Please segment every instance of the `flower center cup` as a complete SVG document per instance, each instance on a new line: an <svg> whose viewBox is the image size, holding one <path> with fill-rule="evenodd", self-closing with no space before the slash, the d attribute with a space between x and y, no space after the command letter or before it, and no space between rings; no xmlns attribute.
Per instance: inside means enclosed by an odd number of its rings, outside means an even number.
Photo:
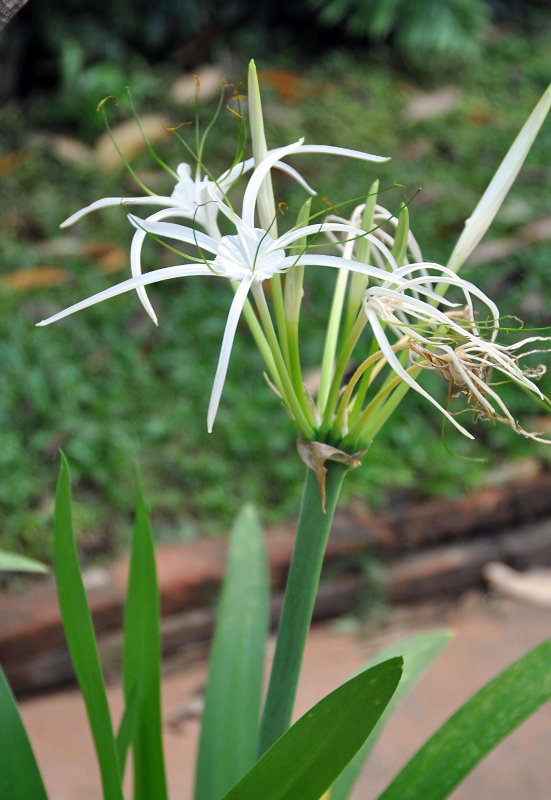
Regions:
<svg viewBox="0 0 551 800"><path fill-rule="evenodd" d="M219 244L216 257L211 263L214 270L230 279L239 281L252 276L254 280L260 282L271 278L277 273L292 266L295 259L286 255L284 249L280 248L273 249L274 240L267 232L261 229L254 229L242 228L238 235L227 235L222 237Z"/></svg>

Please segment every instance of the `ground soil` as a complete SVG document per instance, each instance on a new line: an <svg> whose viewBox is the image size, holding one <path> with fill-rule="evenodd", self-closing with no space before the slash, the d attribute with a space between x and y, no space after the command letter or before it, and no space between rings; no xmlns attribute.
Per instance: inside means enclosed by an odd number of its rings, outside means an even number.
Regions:
<svg viewBox="0 0 551 800"><path fill-rule="evenodd" d="M409 632L446 625L457 632L453 642L400 706L373 753L368 769L357 785L352 800L372 800L420 744L473 692L500 670L551 634L551 610L527 606L513 601L472 593L453 604L390 610L384 625L375 630L343 634L346 625L331 623L313 627L306 652L297 705L299 715L352 674L376 650ZM22 713L51 797L57 800L100 800L99 780L82 702L78 692L73 689L22 702ZM548 800L551 796L551 765L549 761L549 731L551 727L551 705L546 706L510 736L451 796L456 800ZM199 659L165 677L163 687L166 750L171 797L188 800L192 797L192 773L200 720L194 716L205 680L205 662ZM115 718L121 713L121 693L113 686L108 693Z"/></svg>

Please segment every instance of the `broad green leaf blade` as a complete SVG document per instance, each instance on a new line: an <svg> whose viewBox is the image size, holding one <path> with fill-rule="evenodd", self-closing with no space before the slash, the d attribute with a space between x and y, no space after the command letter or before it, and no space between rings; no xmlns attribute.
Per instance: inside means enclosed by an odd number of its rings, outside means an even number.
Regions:
<svg viewBox="0 0 551 800"><path fill-rule="evenodd" d="M441 727L413 757L382 794L378 800L440 800L447 797L466 776L500 741L551 697L551 639L544 642L507 668L478 692Z"/></svg>
<svg viewBox="0 0 551 800"><path fill-rule="evenodd" d="M262 532L254 509L247 505L237 517L231 536L227 568L219 606L216 629L211 650L210 664L197 765L195 800L218 800L253 765L255 758L261 700L265 644L268 631L269 584Z"/></svg>
<svg viewBox="0 0 551 800"><path fill-rule="evenodd" d="M401 676L402 659L394 658L368 670L353 678L323 699L292 726L262 757L222 800L319 800L358 750L372 730L393 695Z"/></svg>
<svg viewBox="0 0 551 800"><path fill-rule="evenodd" d="M136 719L132 736L134 776L134 800L167 800L167 791L162 738L161 703L160 693L161 671L160 609L155 562L154 544L142 490L139 484L124 621L123 664L123 683L130 720L133 713ZM136 705L136 712L131 708L134 701Z"/></svg>
<svg viewBox="0 0 551 800"><path fill-rule="evenodd" d="M331 788L330 800L346 800L350 794L355 783L384 727L400 702L413 687L417 681L449 642L453 634L448 630L438 630L413 635L401 641L396 642L385 648L368 661L364 669L396 656L402 656L404 661L403 675L398 687L388 705L366 741L356 755L339 776Z"/></svg>
<svg viewBox="0 0 551 800"><path fill-rule="evenodd" d="M99 660L91 616L81 575L72 527L69 471L67 461L62 453L61 467L56 490L54 522L54 565L60 609L67 642L75 671L85 704L100 768L104 800L122 800L121 784L113 730L101 668Z"/></svg>
<svg viewBox="0 0 551 800"><path fill-rule="evenodd" d="M49 570L47 566L36 560L22 555L2 550L0 550L0 571L14 571L40 573L47 573Z"/></svg>
<svg viewBox="0 0 551 800"><path fill-rule="evenodd" d="M17 708L16 702L3 672L0 667L0 796L14 800L47 800L47 796L31 746Z"/></svg>
<svg viewBox="0 0 551 800"><path fill-rule="evenodd" d="M466 221L464 229L451 255L447 267L457 272L476 247L490 226L519 172L542 125L551 107L551 84L535 107L510 148L469 219Z"/></svg>

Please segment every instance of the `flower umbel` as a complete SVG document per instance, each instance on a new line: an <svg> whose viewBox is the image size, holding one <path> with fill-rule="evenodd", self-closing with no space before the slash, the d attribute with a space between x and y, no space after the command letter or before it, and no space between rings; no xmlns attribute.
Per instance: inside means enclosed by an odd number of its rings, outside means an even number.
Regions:
<svg viewBox="0 0 551 800"><path fill-rule="evenodd" d="M287 160L307 154L352 158L375 165L387 159L364 152L325 145L306 145L303 140L271 150L267 148L255 67L250 70L250 107L253 157L246 159L241 151L231 166L216 179L204 166L201 143L195 168L183 162L177 167L175 187L169 196L111 197L94 202L62 223L66 227L93 210L109 206L161 206L144 219L129 213L128 218L135 230L130 250L131 278L81 301L39 323L48 324L114 296L134 290L153 322L157 321L145 287L174 278L200 276L229 281L234 293L225 326L207 414L207 428L211 432L218 409L239 321L243 313L265 360L269 383L280 396L308 452L319 443L315 457L324 452L316 471L321 474L325 457L349 458L365 449L409 386L431 403L465 436L474 438L451 408L452 398L461 396L474 416L506 423L519 433L544 442L539 435L525 432L500 396L492 376L512 382L541 401L546 401L535 382L544 369L524 369L520 363L533 343L547 341L547 337L529 337L510 346L498 342L501 314L487 294L456 274L457 259L447 267L423 260L420 247L409 227L408 198L392 211L379 204L379 180L371 181L364 203L356 207L347 218L329 204L325 212L312 213L312 197L316 192ZM305 274L313 267L336 270L335 290L327 327L317 392L304 384L299 343L299 324ZM278 232L278 208L271 181L274 169L285 173L310 195L286 231ZM147 236L181 256L181 263L142 273L142 249ZM518 169L526 151L526 136L501 167L499 194L490 189L494 211L512 172ZM448 382L448 398L442 403L418 382L423 370L438 371ZM247 175L239 213L233 204L234 187ZM462 253L462 257L488 226L476 210L477 235ZM528 136L532 138L544 118L540 103ZM456 303L443 296L450 288L460 297ZM270 297L263 289L270 282Z"/></svg>
<svg viewBox="0 0 551 800"><path fill-rule="evenodd" d="M141 242L135 247L136 239L131 250L132 270L134 277L78 303L39 323L46 325L109 298L133 289L140 290L147 285L174 278L196 276L216 276L235 282L237 286L226 324L207 417L208 430L212 429L226 375L237 324L251 287L255 287L257 304L264 306L261 283L277 274L284 274L297 265L313 264L335 268L344 267L379 279L387 277L384 269L330 255L313 256L308 254L290 255L286 252L295 242L308 236L329 232L337 232L357 236L357 228L342 222L326 222L296 227L274 240L265 230L255 227L256 203L263 181L270 170L289 154L305 152L318 152L349 156L369 161L385 160L377 157L355 151L321 146L306 146L300 139L297 143L271 151L253 172L246 187L240 217L220 196L213 196L212 203L233 225L236 232L215 238L196 229L158 219L160 214L168 213L172 216L187 216L187 210L178 211L172 207L145 220L129 215L129 220L143 236L147 234L170 239L195 247L200 256L187 263L157 270L143 275L139 261ZM312 436L312 426L297 405L284 369L279 368L274 378L303 433ZM396 266L390 251L382 242L368 234L372 241L373 246L392 267ZM216 195L218 190L211 187L209 191ZM277 349L276 343L271 342L272 349ZM139 198L144 202L150 198Z"/></svg>

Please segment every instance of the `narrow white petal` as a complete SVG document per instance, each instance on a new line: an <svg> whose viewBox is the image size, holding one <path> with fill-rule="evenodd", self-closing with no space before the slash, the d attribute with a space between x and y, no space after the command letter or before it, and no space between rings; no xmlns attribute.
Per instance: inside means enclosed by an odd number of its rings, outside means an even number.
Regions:
<svg viewBox="0 0 551 800"><path fill-rule="evenodd" d="M327 154L346 157L378 163L382 163L390 160L390 157L383 157L370 154L352 149L325 145L301 145L297 152L300 153L312 153Z"/></svg>
<svg viewBox="0 0 551 800"><path fill-rule="evenodd" d="M352 237L361 237L363 232L356 227L344 222L340 221L338 222L325 222L315 223L288 231L273 242L272 249L285 248L295 241L310 235L321 234L326 234L332 232L343 232L348 234Z"/></svg>
<svg viewBox="0 0 551 800"><path fill-rule="evenodd" d="M406 274L418 271L433 269L439 272L442 277L433 276L428 273L424 274L425 283L435 283L438 281L459 287L465 292L470 293L479 298L488 308L491 312L496 325L499 317L499 310L497 306L488 295L487 295L474 284L456 275L448 267L444 267L434 262L421 262L421 263L407 265L396 270L395 274L403 278Z"/></svg>
<svg viewBox="0 0 551 800"><path fill-rule="evenodd" d="M242 210L242 218L245 224L251 228L255 227L254 217L256 204L259 191L266 176L277 161L294 152L302 145L304 139L300 138L297 142L287 146L270 151L266 158L263 159L254 171L247 185L244 196Z"/></svg>
<svg viewBox="0 0 551 800"><path fill-rule="evenodd" d="M251 277L241 281L235 293L227 319L222 343L207 414L207 428L209 433L212 431L228 369L230 356L237 327L253 278Z"/></svg>
<svg viewBox="0 0 551 800"><path fill-rule="evenodd" d="M244 161L239 162L220 176L216 182L216 183L224 192L240 177L252 169L254 165L254 159L252 157Z"/></svg>
<svg viewBox="0 0 551 800"><path fill-rule="evenodd" d="M144 220L133 215L128 215L128 218L134 227L159 237L165 237L186 243L195 245L210 252L216 254L218 247L218 243L211 237L199 231L189 227L173 223L159 222Z"/></svg>
<svg viewBox="0 0 551 800"><path fill-rule="evenodd" d="M143 228L138 228L133 237L130 250L130 258L131 272L133 277L137 277L142 274L141 265L141 254L143 243L147 234ZM171 217L189 219L189 215L187 213L175 208L168 208L157 212L146 218L145 222L156 222ZM158 323L157 318L154 310L150 302L144 286L139 286L136 291L144 309L156 326Z"/></svg>
<svg viewBox="0 0 551 800"><path fill-rule="evenodd" d="M300 174L297 170L281 161L277 161L274 165L274 168L286 174L292 178L312 196L316 196L317 193Z"/></svg>
<svg viewBox="0 0 551 800"><path fill-rule="evenodd" d="M448 265L453 271L457 272L474 250L490 226L524 162L527 155L551 107L551 84L544 93L516 138L473 212L470 218L466 221L464 229L448 261Z"/></svg>
<svg viewBox="0 0 551 800"><path fill-rule="evenodd" d="M60 224L61 229L67 227L73 224L86 215L98 209L106 207L121 205L150 205L173 206L175 201L171 198L163 196L147 196L143 197L109 197L98 200L80 210L69 217Z"/></svg>
<svg viewBox="0 0 551 800"><path fill-rule="evenodd" d="M306 254L297 259L298 264L325 267L330 267L338 269L345 269L375 278L381 280L392 279L392 274L383 269L353 260L345 259L338 256L320 255L310 255ZM396 285L400 285L401 280L398 276L393 282Z"/></svg>
<svg viewBox="0 0 551 800"><path fill-rule="evenodd" d="M464 435L468 438L473 439L475 437L459 424L456 419L427 392L418 384L404 368L396 356L389 343L381 326L377 316L372 310L367 308L365 309L368 320L379 346L389 365L398 376L413 389L432 403L441 413L445 415L454 426Z"/></svg>
<svg viewBox="0 0 551 800"><path fill-rule="evenodd" d="M254 164L254 158L250 158L245 161L239 162L221 176L216 182L222 191L226 192L236 180L253 168ZM285 163L280 161L276 161L272 168L282 171L291 177L303 188L314 197L317 193L300 174L297 170Z"/></svg>
<svg viewBox="0 0 551 800"><path fill-rule="evenodd" d="M186 264L161 269L124 281L75 304L38 323L37 326L43 326L48 325L79 311L113 297L135 289L139 287L175 278L213 275L212 269L204 265Z"/></svg>

